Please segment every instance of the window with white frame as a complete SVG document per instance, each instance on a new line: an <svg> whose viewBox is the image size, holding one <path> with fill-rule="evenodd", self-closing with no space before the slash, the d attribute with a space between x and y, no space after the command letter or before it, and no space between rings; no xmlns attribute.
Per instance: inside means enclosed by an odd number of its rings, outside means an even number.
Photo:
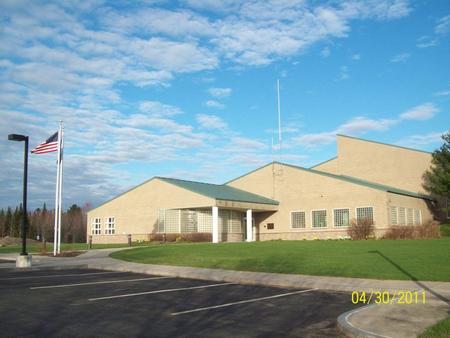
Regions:
<svg viewBox="0 0 450 338"><path fill-rule="evenodd" d="M334 226L339 227L344 226L348 226L350 217L349 214L349 209L334 209Z"/></svg>
<svg viewBox="0 0 450 338"><path fill-rule="evenodd" d="M107 220L106 228L105 230L105 234L110 235L116 234L115 233L115 218L113 217L108 217Z"/></svg>
<svg viewBox="0 0 450 338"><path fill-rule="evenodd" d="M407 208L407 225L412 225L414 224L413 215L413 209L411 208Z"/></svg>
<svg viewBox="0 0 450 338"><path fill-rule="evenodd" d="M391 225L398 225L398 208L396 207L390 207L390 215Z"/></svg>
<svg viewBox="0 0 450 338"><path fill-rule="evenodd" d="M312 211L312 227L314 228L327 227L326 216L326 210L314 210L316 211Z"/></svg>
<svg viewBox="0 0 450 338"><path fill-rule="evenodd" d="M404 207L400 207L398 208L398 212L399 224L402 225L406 225L406 209Z"/></svg>
<svg viewBox="0 0 450 338"><path fill-rule="evenodd" d="M92 225L92 230L91 228L92 234L93 235L100 235L101 233L101 219L99 218L94 218Z"/></svg>
<svg viewBox="0 0 450 338"><path fill-rule="evenodd" d="M371 222L373 225L373 207L358 207L360 208L356 208L357 223L359 223L363 221L363 220L367 220Z"/></svg>
<svg viewBox="0 0 450 338"><path fill-rule="evenodd" d="M422 223L421 218L421 213L420 209L414 209L414 224L416 225L420 225Z"/></svg>
<svg viewBox="0 0 450 338"><path fill-rule="evenodd" d="M292 211L291 214L291 227L294 228L305 228L306 223L305 220L305 212L301 211Z"/></svg>

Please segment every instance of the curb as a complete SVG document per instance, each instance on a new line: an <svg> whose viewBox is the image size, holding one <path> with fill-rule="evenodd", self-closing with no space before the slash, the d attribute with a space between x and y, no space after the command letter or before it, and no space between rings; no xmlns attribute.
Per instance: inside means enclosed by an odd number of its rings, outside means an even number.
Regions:
<svg viewBox="0 0 450 338"><path fill-rule="evenodd" d="M392 337L377 334L357 327L349 322L349 317L354 314L358 312L364 311L375 306L379 306L376 304L371 304L352 310L348 311L340 315L337 319L337 324L338 330L342 333L347 337L354 338L390 338Z"/></svg>

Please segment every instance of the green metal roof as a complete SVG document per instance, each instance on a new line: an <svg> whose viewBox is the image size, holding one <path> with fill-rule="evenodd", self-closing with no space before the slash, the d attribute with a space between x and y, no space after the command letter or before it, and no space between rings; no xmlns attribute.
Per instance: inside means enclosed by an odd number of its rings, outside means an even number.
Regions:
<svg viewBox="0 0 450 338"><path fill-rule="evenodd" d="M242 190L226 185L221 185L191 181L170 178L162 177L154 177L163 181L191 191L211 198L222 200L263 204L278 205L279 202L265 197Z"/></svg>

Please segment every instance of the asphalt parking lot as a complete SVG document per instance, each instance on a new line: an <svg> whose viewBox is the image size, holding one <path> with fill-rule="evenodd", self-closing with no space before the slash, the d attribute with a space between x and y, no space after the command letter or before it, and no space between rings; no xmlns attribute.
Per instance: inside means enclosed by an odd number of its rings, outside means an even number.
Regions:
<svg viewBox="0 0 450 338"><path fill-rule="evenodd" d="M6 337L194 337L337 337L336 318L342 313L354 308L349 294L308 289L288 289L194 280L129 273L82 269L40 270L23 271L12 269L2 269L0 276L0 336Z"/></svg>

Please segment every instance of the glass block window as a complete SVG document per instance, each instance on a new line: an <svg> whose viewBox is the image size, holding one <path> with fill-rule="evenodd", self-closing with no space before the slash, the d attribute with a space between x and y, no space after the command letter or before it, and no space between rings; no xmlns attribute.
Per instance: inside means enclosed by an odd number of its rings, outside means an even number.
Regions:
<svg viewBox="0 0 450 338"><path fill-rule="evenodd" d="M398 225L398 208L396 207L390 207L390 215L391 225Z"/></svg>
<svg viewBox="0 0 450 338"><path fill-rule="evenodd" d="M197 210L197 226L198 232L211 232L212 230L212 211L211 209L207 210L208 209L202 210L204 209L200 210Z"/></svg>
<svg viewBox="0 0 450 338"><path fill-rule="evenodd" d="M182 233L189 232L197 232L197 213L195 210L191 210L183 209L184 210L180 210L180 230Z"/></svg>
<svg viewBox="0 0 450 338"><path fill-rule="evenodd" d="M334 209L334 226L339 227L345 226L349 226L350 218L349 213L349 209Z"/></svg>
<svg viewBox="0 0 450 338"><path fill-rule="evenodd" d="M161 233L176 233L180 232L181 210L175 209L161 209L159 214L158 227L158 231Z"/></svg>
<svg viewBox="0 0 450 338"><path fill-rule="evenodd" d="M92 235L100 235L101 233L101 219L99 218L95 218L92 224Z"/></svg>
<svg viewBox="0 0 450 338"><path fill-rule="evenodd" d="M115 234L115 218L113 217L109 217L105 220L107 220L105 232L106 233L104 234L111 235Z"/></svg>
<svg viewBox="0 0 450 338"><path fill-rule="evenodd" d="M399 224L402 225L406 225L406 209L404 207L400 207L398 208L398 212Z"/></svg>
<svg viewBox="0 0 450 338"><path fill-rule="evenodd" d="M327 226L326 217L326 210L315 210L317 211L312 211L312 227L316 228L319 227L325 227Z"/></svg>
<svg viewBox="0 0 450 338"><path fill-rule="evenodd" d="M305 220L305 212L296 211L292 211L294 212L291 212L291 227L294 228L305 228L306 223Z"/></svg>
<svg viewBox="0 0 450 338"><path fill-rule="evenodd" d="M356 212L357 220L358 223L362 221L363 220L370 220L373 224L373 207L358 207L360 208L356 208Z"/></svg>
<svg viewBox="0 0 450 338"><path fill-rule="evenodd" d="M228 226L230 214L230 211L228 210L219 209L218 212L218 220L219 232L224 233L228 233Z"/></svg>
<svg viewBox="0 0 450 338"><path fill-rule="evenodd" d="M411 208L407 208L407 215L406 213L407 219L407 225L412 225L414 224L413 217L413 209Z"/></svg>
<svg viewBox="0 0 450 338"><path fill-rule="evenodd" d="M422 223L421 217L421 213L420 209L415 209L414 212L414 224L419 225Z"/></svg>
<svg viewBox="0 0 450 338"><path fill-rule="evenodd" d="M229 230L232 233L242 233L242 213L237 211L230 211Z"/></svg>

